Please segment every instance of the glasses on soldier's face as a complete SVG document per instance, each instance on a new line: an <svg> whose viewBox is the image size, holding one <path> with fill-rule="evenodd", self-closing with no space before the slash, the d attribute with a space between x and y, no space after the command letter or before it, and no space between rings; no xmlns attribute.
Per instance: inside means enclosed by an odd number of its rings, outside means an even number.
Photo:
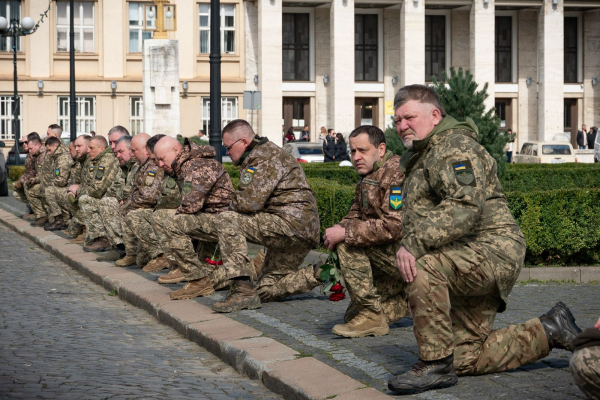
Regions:
<svg viewBox="0 0 600 400"><path fill-rule="evenodd" d="M224 144L224 148L227 150L225 151L230 151L231 148L238 142L244 138L241 138L237 140L231 144L232 145L226 146Z"/></svg>

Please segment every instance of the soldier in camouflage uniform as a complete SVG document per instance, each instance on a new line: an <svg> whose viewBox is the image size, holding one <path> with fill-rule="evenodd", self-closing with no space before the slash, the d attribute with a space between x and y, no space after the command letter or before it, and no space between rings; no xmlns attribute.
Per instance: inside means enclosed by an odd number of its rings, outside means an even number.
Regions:
<svg viewBox="0 0 600 400"><path fill-rule="evenodd" d="M112 249L108 254L99 257L97 261L115 261L121 258L125 255L125 246L123 242L122 220L123 216L122 211L122 205L126 200L131 189L138 165L130 150L132 137L124 134L117 142L114 149L120 168L115 179L101 200L99 206L99 212L109 242ZM87 247L91 251L101 251L104 247L104 243L100 242Z"/></svg>
<svg viewBox="0 0 600 400"><path fill-rule="evenodd" d="M71 217L67 230L65 233L76 238L71 242L80 244L84 243L85 237L84 229L85 225L81 219L80 212L77 202L75 202L77 187L83 183L84 179L88 172L90 164L90 159L88 153L88 146L92 136L88 135L82 135L76 139L74 143L75 147L75 161L72 167L69 179L67 193L60 193L57 197L56 201L58 202L61 209L68 211Z"/></svg>
<svg viewBox="0 0 600 400"><path fill-rule="evenodd" d="M168 258L176 261L178 269L170 272L169 279L179 279L183 276L189 283L181 289L171 293L171 299L186 299L201 296L207 296L215 292L209 277L212 270L212 266L199 260L193 248L192 237L210 241L216 241L215 224L216 214L227 210L233 196L233 186L227 173L221 164L213 159L216 153L212 146L198 146L186 140L183 146L174 138L164 136L155 147L156 159L165 172L176 177L182 196L181 205L175 210L162 210L156 212L155 228L163 245L163 250Z"/></svg>
<svg viewBox="0 0 600 400"><path fill-rule="evenodd" d="M162 247L157 243L153 246L148 246L146 240L142 241L137 238L149 237L149 241L156 241L156 236L150 222L154 209L160 198L162 181L164 177L164 172L149 155L146 144L150 136L145 133L139 133L131 140L131 151L139 166L137 171L128 197L122 207L123 224L123 237L126 253L125 257L116 262L116 266L125 266L137 264L143 268L149 260L154 260L162 254Z"/></svg>
<svg viewBox="0 0 600 400"><path fill-rule="evenodd" d="M80 210L80 218L84 223L86 227L86 234L84 250L96 242L101 242L102 246L100 249L109 250L110 246L102 220L99 214L99 209L100 201L121 171L118 162L110 148L105 138L101 136L95 136L90 140L88 148L89 159L84 166L83 175L83 180L81 186L76 185L75 190L76 196L74 200L77 204Z"/></svg>
<svg viewBox="0 0 600 400"><path fill-rule="evenodd" d="M571 372L578 387L586 394L589 399L596 400L600 400L600 317L594 327L587 329L574 340L575 350L570 362Z"/></svg>
<svg viewBox="0 0 600 400"><path fill-rule="evenodd" d="M31 207L37 219L32 223L42 227L47 221L47 212L42 190L43 186L42 171L46 154L46 149L42 142L34 138L28 140L32 151L33 151L32 156L35 163L35 174L30 178L24 182L25 192L27 200Z"/></svg>
<svg viewBox="0 0 600 400"><path fill-rule="evenodd" d="M30 150L28 143L29 138L41 144L41 140L37 132L33 132L28 135L27 139L24 143L24 146L27 146L27 154L25 164L25 172L13 185L14 190L13 195L17 200L28 204L27 197L25 191L25 183L36 176L36 158L33 153L35 153L32 148ZM23 215L23 219L33 221L37 219L36 215L32 213Z"/></svg>
<svg viewBox="0 0 600 400"><path fill-rule="evenodd" d="M492 331L496 313L505 311L508 296L518 276L525 258L525 242L522 232L510 213L502 187L498 179L496 162L477 141L478 130L471 119L461 123L446 114L435 91L425 85L413 85L400 89L394 101L396 129L407 150L400 160L400 170L406 174L402 189L403 237L397 256L397 264L406 282L410 282L409 302L414 320L414 331L418 344L420 361L408 372L390 379L388 387L398 394L416 393L457 384L457 375L475 375L505 371L544 358L553 347L572 350L572 340L580 331L567 307L561 301L547 313L524 323Z"/></svg>
<svg viewBox="0 0 600 400"><path fill-rule="evenodd" d="M223 129L223 143L233 161L241 170L239 185L228 211L219 215L217 219L217 231L224 269L231 282L230 289L225 301L215 303L212 309L218 312L229 312L260 307L262 301L276 301L292 295L307 292L319 285L313 268L298 269L309 251L319 244L319 218L316 199L306 180L303 170L294 157L267 139L256 136L249 124L243 120L234 120ZM251 279L255 273L254 266L248 256L247 241L268 247L263 269L254 287Z"/></svg>
<svg viewBox="0 0 600 400"><path fill-rule="evenodd" d="M399 156L386 151L385 135L379 128L372 126L361 126L351 133L349 139L355 169L361 177L356 187L356 197L348 213L339 224L327 229L324 236L325 245L332 250L337 249L342 274L352 301L346 312L345 319L346 324L334 326L333 333L345 337L379 336L389 333L389 325L404 317L407 313L407 299L405 283L396 265L396 255L402 230L402 219L400 191L404 176L399 170Z"/></svg>
<svg viewBox="0 0 600 400"><path fill-rule="evenodd" d="M71 168L73 164L73 159L68 149L64 146L60 146L60 139L53 137L49 137L46 141L45 145L50 156L54 172L45 190L45 197L48 209L48 215L50 223L44 228L51 231L63 229L67 227L69 216L68 212L65 212L55 200L59 193L66 193L67 186L70 176Z"/></svg>

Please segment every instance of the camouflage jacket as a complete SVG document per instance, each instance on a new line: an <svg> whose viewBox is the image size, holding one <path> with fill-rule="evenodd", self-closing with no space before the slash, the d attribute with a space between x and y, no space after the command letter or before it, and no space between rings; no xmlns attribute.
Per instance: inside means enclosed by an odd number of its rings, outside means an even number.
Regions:
<svg viewBox="0 0 600 400"><path fill-rule="evenodd" d="M75 160L72 165L68 185L66 186L75 185L79 185L82 183L84 170L83 168L89 158L86 153L84 156Z"/></svg>
<svg viewBox="0 0 600 400"><path fill-rule="evenodd" d="M48 186L66 187L70 178L71 168L73 164L73 160L66 146L58 146L55 152L49 157L52 162L52 168L53 172L48 182Z"/></svg>
<svg viewBox="0 0 600 400"><path fill-rule="evenodd" d="M525 244L523 234L510 213L502 187L498 179L496 162L477 141L477 128L472 120L462 123L447 115L427 138L413 141L414 148L402 155L399 170L407 172L402 191L403 200L402 209L404 216L402 245L418 259L429 252L457 240L479 253L497 252L495 242L498 236L508 237ZM500 295L505 302L516 278L514 269L522 266L508 264L495 267L495 275Z"/></svg>
<svg viewBox="0 0 600 400"><path fill-rule="evenodd" d="M161 184L161 194L158 202L154 210L165 209L177 209L181 205L181 201L182 197L179 187L176 180L172 177L165 174Z"/></svg>
<svg viewBox="0 0 600 400"><path fill-rule="evenodd" d="M34 160L35 174L29 181L31 186L42 183L42 174L43 166L45 162L46 154L46 149L43 144L38 151L33 156Z"/></svg>
<svg viewBox="0 0 600 400"><path fill-rule="evenodd" d="M17 180L23 184L27 181L34 178L36 174L36 169L35 167L36 159L32 154L28 153L26 157L25 164L25 170L24 174Z"/></svg>
<svg viewBox="0 0 600 400"><path fill-rule="evenodd" d="M133 157L123 165L119 165L119 170L113 182L107 191L105 196L114 197L119 201L126 200L133 184L135 175L139 166Z"/></svg>
<svg viewBox="0 0 600 400"><path fill-rule="evenodd" d="M83 179L77 198L86 195L98 199L102 198L114 181L118 173L121 173L118 161L110 148L107 148L94 159L91 159L88 155L88 161L84 164Z"/></svg>
<svg viewBox="0 0 600 400"><path fill-rule="evenodd" d="M402 237L401 187L405 176L399 170L399 163L400 157L387 152L383 160L375 165L373 172L361 178L356 187L356 195L349 212L340 223L346 230L345 242L350 245L362 247L383 245L399 241Z"/></svg>
<svg viewBox="0 0 600 400"><path fill-rule="evenodd" d="M156 165L154 160L148 158L145 163L138 168L133 179L133 183L127 199L123 208L125 214L134 209L139 208L154 208L160 199L161 191L161 186L164 175L164 171Z"/></svg>
<svg viewBox="0 0 600 400"><path fill-rule="evenodd" d="M319 243L319 217L315 195L308 184L303 170L295 158L267 139L257 136L248 147L237 165L241 166L238 189L235 193L230 209L241 213L252 213L263 212L275 214L287 222L296 234L314 245Z"/></svg>
<svg viewBox="0 0 600 400"><path fill-rule="evenodd" d="M230 178L221 163L213 159L216 153L212 146L199 146L186 140L182 151L177 155L172 164L173 171L176 177L182 196L181 204L177 209L177 214L194 214L198 212L215 213L225 211L231 202L234 190Z"/></svg>

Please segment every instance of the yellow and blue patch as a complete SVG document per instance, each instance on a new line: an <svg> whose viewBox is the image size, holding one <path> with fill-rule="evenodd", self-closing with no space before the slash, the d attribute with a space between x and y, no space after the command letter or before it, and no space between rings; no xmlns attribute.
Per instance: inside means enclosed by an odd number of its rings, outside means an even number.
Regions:
<svg viewBox="0 0 600 400"><path fill-rule="evenodd" d="M60 176L60 169L56 169L55 171L55 175L56 177Z"/></svg>
<svg viewBox="0 0 600 400"><path fill-rule="evenodd" d="M400 187L391 187L391 190L389 204L390 206L393 210L397 210L401 208L402 204L402 188Z"/></svg>
<svg viewBox="0 0 600 400"><path fill-rule="evenodd" d="M153 177L155 176L155 172L153 171L149 171L148 174L148 176Z"/></svg>
<svg viewBox="0 0 600 400"><path fill-rule="evenodd" d="M461 163L462 164L455 164L454 166L454 170L457 171L466 170L467 168L467 166L466 165Z"/></svg>
<svg viewBox="0 0 600 400"><path fill-rule="evenodd" d="M248 172L253 174L254 172L255 174L256 169L252 167L249 167L245 170Z"/></svg>

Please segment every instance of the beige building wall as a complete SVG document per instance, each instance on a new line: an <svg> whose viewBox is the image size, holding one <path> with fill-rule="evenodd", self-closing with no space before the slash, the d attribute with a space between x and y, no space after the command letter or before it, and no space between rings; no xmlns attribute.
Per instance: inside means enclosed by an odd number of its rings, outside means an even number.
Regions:
<svg viewBox="0 0 600 400"><path fill-rule="evenodd" d="M583 52L584 56L583 73L583 84L584 88L583 107L583 114L582 123L588 124L588 129L592 126L600 126L600 92L598 84L594 85L591 80L595 78L600 80L600 30L598 24L600 20L600 11L593 12L588 12L583 14Z"/></svg>
<svg viewBox="0 0 600 400"><path fill-rule="evenodd" d="M452 26L451 24L452 39L451 37L452 48L451 65L457 69L462 68L466 70L470 69L470 12L465 10L452 10L451 14Z"/></svg>
<svg viewBox="0 0 600 400"><path fill-rule="evenodd" d="M513 108L518 108L518 119L514 125L518 136L516 141L519 148L521 144L527 140L536 140L538 136L538 107L537 94L538 90L537 65L538 11L518 11L518 54L518 104L513 104ZM531 84L527 84L527 78L531 78Z"/></svg>

